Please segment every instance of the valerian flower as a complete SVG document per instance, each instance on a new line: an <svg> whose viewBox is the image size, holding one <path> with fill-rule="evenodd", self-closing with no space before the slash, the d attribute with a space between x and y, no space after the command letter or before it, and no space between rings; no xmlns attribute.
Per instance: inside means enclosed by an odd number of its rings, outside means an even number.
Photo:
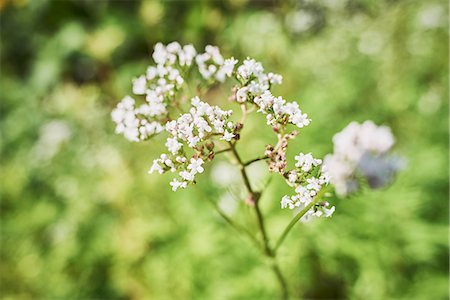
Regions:
<svg viewBox="0 0 450 300"><path fill-rule="evenodd" d="M234 132L237 126L229 119L233 111L224 111L216 106L212 106L205 102L201 101L198 97L191 98L191 107L188 113L180 115L176 120L168 121L164 128L169 135L165 144L169 153L155 160L149 172L152 173L156 171L161 174L168 171L174 172L179 171L179 178L172 181L171 186L174 191L180 188L186 188L189 183L195 182L195 175L204 171L203 164L213 158L212 154L214 149L214 143L211 147L206 143L216 136L223 140L232 141L235 135ZM186 155L189 148L194 151L194 155Z"/></svg>
<svg viewBox="0 0 450 300"><path fill-rule="evenodd" d="M183 92L190 79L182 76L197 76L208 86L224 82L228 79L236 79L230 99L238 104L244 115L253 109L265 116L265 121L277 135L277 144L267 145L262 159L267 160L269 171L279 173L295 191L294 195L281 197L281 207L300 210L311 205L301 220L305 220L320 216L330 217L336 208L329 206L328 202L318 202L316 198L330 182L336 186L337 193L344 195L358 188L357 174L364 176L371 187L378 187L387 184L402 165L398 159L388 154L395 141L389 127L377 127L371 120L360 124L354 122L333 137L334 153L325 157L323 165L321 159L314 158L311 153L300 153L295 156L295 168L288 169L287 147L289 141L298 135L298 130L308 126L312 120L301 110L298 103L287 101L283 97L273 95L271 89L273 85L282 83L282 76L265 70L261 63L252 58L247 58L240 63L234 58L224 58L218 47L207 45L203 52L198 53L192 45L181 46L177 41L165 45L156 43L152 57L155 64L148 67L145 74L136 77L132 82L132 91L135 98L127 95L112 112L112 118L116 125L116 133L124 135L128 140L136 142L143 141L163 132L167 134L165 145L168 152L154 160L149 172L162 174L168 172L179 174L169 183L173 190L182 189L195 182L197 175L204 172L205 164L215 158L216 145L221 143L233 147L240 138L240 131L244 124L232 120L232 111L213 106L195 96L191 98L188 110L180 113L186 104L186 98Z"/></svg>
<svg viewBox="0 0 450 300"><path fill-rule="evenodd" d="M357 189L360 176L366 178L370 187L378 187L386 185L401 166L401 161L389 153L395 141L389 128L384 126L377 127L371 120L360 124L354 122L333 137L334 153L322 159L315 158L311 153L297 153L293 167L287 152L289 141L297 137L300 131L310 124L311 120L296 101L289 101L272 93L272 86L281 84L283 79L281 75L265 71L262 63L248 57L240 63L234 57L224 58L218 47L207 45L203 52L198 53L192 45L180 45L177 41L165 45L156 43L152 56L154 64L148 67L145 72L132 80L132 96L125 96L110 115L116 126L115 131L131 141L138 142L147 140L158 134L164 134L166 151L154 160L148 172L161 174L174 173L174 178L169 182L173 192L196 183L200 174L205 173L205 168L218 154L228 152L239 168L234 171L241 176L246 195L238 196L248 205L254 208L262 238L261 242L246 228L234 222L221 208L221 204L213 203L222 217L236 229L247 235L271 259L273 269L287 295L286 285L276 264L276 252L288 233L298 221L306 222L319 217L330 218L336 209L326 199L332 183L338 194L345 195ZM257 190L254 186L258 178L246 168L257 161L265 161L266 165L259 165L282 177L293 190L280 198L280 207L292 210L296 215L282 233L274 247L270 245L259 204L264 190ZM241 134L247 115L253 111L263 115L265 122L276 135L276 142L265 146L263 155L247 161L242 159L236 145L241 139ZM232 105L239 108L242 112L239 123L232 111L210 104L192 92L198 91L202 98L209 98L211 94L205 93L205 88L215 87L229 79L234 81L229 99ZM226 180L220 180L219 186L226 187L235 182L234 177L223 173L223 167L221 177L226 176ZM192 83L199 83L193 90ZM217 172L213 172L213 177L217 178Z"/></svg>
<svg viewBox="0 0 450 300"><path fill-rule="evenodd" d="M302 210L315 201L315 198L322 189L329 184L329 175L325 166L322 166L322 160L314 158L311 153L305 154L301 153L295 156L296 161L294 169L283 173L289 185L293 187L295 191L295 195L291 196L286 195L281 198L281 208L286 208L298 210ZM305 221L310 220L311 218L323 216L326 217L330 217L336 208L334 206L330 208L328 202L318 202L311 206L300 220Z"/></svg>
<svg viewBox="0 0 450 300"><path fill-rule="evenodd" d="M325 156L325 163L328 167L332 183L335 187L337 193L341 195L346 195L357 190L359 186L357 176L360 175L366 179L370 187L374 188L381 187L387 184L392 178L404 165L404 161L399 157L388 154L395 142L394 137L389 127L385 126L378 126L371 121L366 121L361 124L353 122L333 137L334 150L333 154Z"/></svg>

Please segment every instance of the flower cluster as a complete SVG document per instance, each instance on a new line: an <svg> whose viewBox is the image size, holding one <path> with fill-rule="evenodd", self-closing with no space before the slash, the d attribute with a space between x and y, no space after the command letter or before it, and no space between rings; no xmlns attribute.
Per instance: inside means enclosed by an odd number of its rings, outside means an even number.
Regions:
<svg viewBox="0 0 450 300"><path fill-rule="evenodd" d="M271 92L267 90L261 95L254 98L254 103L259 107L258 112L261 112L266 115L267 124L278 128L281 126L285 126L289 123L295 125L300 128L302 128L310 124L310 120L307 115L301 111L299 107L297 102L288 102L281 97L277 97L273 96Z"/></svg>
<svg viewBox="0 0 450 300"><path fill-rule="evenodd" d="M173 65L178 62L181 67L187 66L191 66L193 61L196 56L197 52L193 46L189 44L182 47L178 42L173 42L165 46L161 43L156 43L152 57L157 65L165 66L169 66Z"/></svg>
<svg viewBox="0 0 450 300"><path fill-rule="evenodd" d="M156 66L149 66L145 74L134 79L132 83L132 91L134 95L145 98L144 103L136 107L136 102L132 97L126 96L117 106L112 113L112 118L116 125L116 133L124 135L128 140L138 142L146 139L153 135L161 132L168 118L169 108L176 92L183 85L184 81L178 68L187 67L191 65L196 53L195 49L192 45L188 45L181 47L176 41L165 46L160 43L155 45L153 56Z"/></svg>
<svg viewBox="0 0 450 300"><path fill-rule="evenodd" d="M290 196L283 196L281 200L281 208L297 209L299 210L303 209L312 203L318 194L329 182L329 176L327 170L322 164L322 160L314 158L311 153L301 153L294 157L296 161L294 169L285 174L285 178L290 185L295 188L296 195ZM304 221L313 217L318 217L322 216L329 217L332 215L335 209L334 206L330 208L328 202L322 202L318 203L315 203L304 215L301 220Z"/></svg>
<svg viewBox="0 0 450 300"><path fill-rule="evenodd" d="M220 52L218 48L210 45L205 46L205 52L196 56L195 60L199 71L202 77L206 80L214 79L220 82L224 82L226 78L231 76L238 61L234 58L224 59Z"/></svg>
<svg viewBox="0 0 450 300"><path fill-rule="evenodd" d="M346 195L354 191L358 188L358 184L357 175L361 175L366 178L370 187L374 188L383 186L389 182L392 177L398 170L402 168L403 163L401 159L388 154L394 144L395 140L389 127L385 126L378 126L371 121L366 121L361 124L353 122L333 137L334 153L325 157L325 164L329 170L331 181L335 186L337 194Z"/></svg>
<svg viewBox="0 0 450 300"><path fill-rule="evenodd" d="M252 101L253 98L260 95L266 91L270 89L272 84L282 84L282 76L278 74L270 73L264 73L264 69L261 63L256 61L253 59L247 58L237 69L237 78L241 84L240 88L236 90L236 102L243 103L247 101Z"/></svg>
<svg viewBox="0 0 450 300"><path fill-rule="evenodd" d="M128 140L137 142L147 139L153 135L161 132L165 124L169 119L169 111L171 107L180 105L176 95L177 91L181 90L185 81L181 74L186 73L196 63L199 72L204 79L212 79L222 82L233 74L235 66L238 61L233 58L227 59L223 58L218 48L209 45L205 47L205 52L198 54L195 48L191 45L182 46L177 42L173 42L165 46L160 43L156 44L152 56L156 65L148 67L145 74L139 76L132 81L132 91L135 96L145 98L144 103L136 107L136 102L132 97L126 96L113 111L112 118L116 125L116 133L124 135Z"/></svg>
<svg viewBox="0 0 450 300"><path fill-rule="evenodd" d="M161 174L167 171L175 172L179 171L180 179L174 179L171 183L172 188L175 192L179 188L184 188L190 183L195 182L195 174L203 172L203 165L205 161L213 159L214 155L214 143L210 140L214 136L229 143L236 138L238 132L242 127L230 121L231 111L225 111L216 106L212 106L205 102L201 101L198 97L194 97L191 101L191 107L188 113L182 114L178 119L167 122L165 129L169 135L165 144L170 154L163 154L159 159L155 159L149 173L157 172ZM190 148L195 152L193 156L189 158L187 154L186 148Z"/></svg>
<svg viewBox="0 0 450 300"><path fill-rule="evenodd" d="M169 152L155 160L150 170L152 172L179 171L180 179L175 179L171 184L174 190L186 187L189 182L194 182L195 173L201 173L203 169L193 167L200 166L206 161L212 159L214 145L212 137L228 142L239 138L238 133L243 124L234 124L229 121L230 111L224 111L217 107L213 107L197 98L193 98L191 102L192 106L189 112L181 115L175 120L171 118L171 107L181 107L181 97L177 97L185 82L181 74L190 74L189 69L196 66L200 77L208 83L223 82L229 77L234 77L238 83L234 90L234 99L241 104L247 103L256 106L259 112L266 115L267 122L278 135L278 144L274 147L269 145L266 149L266 155L269 159L269 170L285 175L287 141L296 136L297 132L282 134L287 123L301 128L308 125L310 120L299 108L297 102L288 102L281 97L274 97L270 91L272 84L282 84L282 76L274 73L266 73L261 63L248 57L239 65L235 58L224 59L217 47L207 45L203 53L198 53L192 45L181 46L177 41L166 45L160 43L156 44L152 55L155 65L148 67L146 73L133 80L132 89L134 95L145 99L144 103L138 106L131 96L126 96L112 112L112 118L116 125L116 133L124 135L128 140L138 142L166 130L169 135L165 144ZM185 153L185 147L195 150L192 156Z"/></svg>
<svg viewBox="0 0 450 300"><path fill-rule="evenodd" d="M117 106L112 113L112 118L116 125L115 133L119 134L123 134L126 139L136 142L147 139L151 135L159 133L164 130L163 126L157 121L150 121L145 118L146 112L145 110L147 106L135 107L135 100L129 96L126 96Z"/></svg>

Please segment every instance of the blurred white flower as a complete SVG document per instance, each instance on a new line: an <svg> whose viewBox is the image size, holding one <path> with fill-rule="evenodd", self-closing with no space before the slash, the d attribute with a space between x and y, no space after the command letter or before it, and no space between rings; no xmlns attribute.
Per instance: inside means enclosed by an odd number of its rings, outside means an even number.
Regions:
<svg viewBox="0 0 450 300"><path fill-rule="evenodd" d="M358 50L362 53L368 55L375 55L379 53L384 45L385 42L383 37L380 32L372 31L366 31L361 34L358 44Z"/></svg>
<svg viewBox="0 0 450 300"><path fill-rule="evenodd" d="M289 30L294 33L299 33L304 32L310 29L314 24L315 20L313 15L304 10L297 10L299 11L290 12L286 17L286 24Z"/></svg>
<svg viewBox="0 0 450 300"><path fill-rule="evenodd" d="M366 121L361 124L353 122L333 137L334 149L334 153L326 156L324 160L324 164L329 171L331 179L331 183L335 185L336 192L341 195L346 195L354 191L359 187L356 178L357 173L363 175L367 180L370 186L374 188L385 185L398 170L403 167L403 163L401 163L399 158L395 158L388 155L395 141L390 128L386 126L377 126L371 121Z"/></svg>
<svg viewBox="0 0 450 300"><path fill-rule="evenodd" d="M40 134L39 138L37 142L34 146L32 150L33 154L37 160L49 160L55 156L59 151L62 144L70 139L72 135L72 131L68 122L60 120L54 120L44 124L40 129Z"/></svg>
<svg viewBox="0 0 450 300"><path fill-rule="evenodd" d="M211 174L211 178L215 185L223 188L231 186L239 182L240 178L240 174L238 169L236 166L224 161L219 161L212 166Z"/></svg>
<svg viewBox="0 0 450 300"><path fill-rule="evenodd" d="M418 21L421 26L426 29L431 29L441 27L446 27L447 25L448 18L444 8L440 5L435 3L436 4L426 4L418 13Z"/></svg>

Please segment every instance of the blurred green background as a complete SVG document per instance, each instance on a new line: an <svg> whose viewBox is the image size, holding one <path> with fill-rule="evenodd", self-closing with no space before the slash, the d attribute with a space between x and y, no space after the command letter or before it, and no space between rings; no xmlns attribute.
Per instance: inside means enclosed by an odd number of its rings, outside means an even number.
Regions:
<svg viewBox="0 0 450 300"><path fill-rule="evenodd" d="M408 166L391 187L333 202L338 207L333 218L300 225L291 233L280 252L280 264L288 278L293 299L448 299L448 60L447 1L418 1L323 0L317 1L257 1L239 0L217 1L5 1L0 1L1 27L1 248L1 299L275 299L279 292L275 278L250 243L236 235L210 207L205 197L213 197L229 214L253 230L255 225L252 213L237 197L240 188L227 189L227 185L238 185L230 175L227 181L216 182L218 177L233 173L233 168L218 159L217 166L202 174L197 186L175 193L167 186L171 176L148 175L147 170L164 147L162 136L145 143L130 143L115 134L110 112L119 100L131 91L131 79L145 71L154 45L157 41L192 43L199 49L209 43L220 46L225 57L234 56L241 60L249 55L262 62L267 69L284 75L284 83L274 91L298 103L314 120L291 146L290 154L311 150L318 158L332 151L331 137L353 120L373 119L376 123L390 125L397 139L396 152L406 157ZM274 178L261 203L266 216L272 241L291 218L291 211L279 209L279 199L291 190L281 181ZM245 140L239 148L245 159L261 154L265 144L272 141L270 130L260 130L263 119L256 117L243 132ZM253 171L256 183L262 185L265 179L264 165L255 164ZM211 102L220 102L228 95L218 90Z"/></svg>

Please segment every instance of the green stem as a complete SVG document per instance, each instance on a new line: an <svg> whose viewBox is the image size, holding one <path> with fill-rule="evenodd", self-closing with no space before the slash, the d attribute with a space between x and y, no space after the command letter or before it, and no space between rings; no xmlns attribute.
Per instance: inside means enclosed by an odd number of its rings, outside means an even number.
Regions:
<svg viewBox="0 0 450 300"><path fill-rule="evenodd" d="M294 217L284 230L282 234L275 244L274 251L276 253L278 249L281 245L286 237L290 231L298 222L314 205L320 201L322 197L328 189L328 187L323 187L311 202L294 216Z"/></svg>
<svg viewBox="0 0 450 300"><path fill-rule="evenodd" d="M254 207L257 218L258 228L261 233L263 241L264 252L265 256L269 259L271 264L271 268L275 275L278 281L282 291L281 298L284 300L288 299L288 289L286 281L280 269L276 260L276 252L271 249L269 240L265 225L263 216L259 206L259 200L262 194L254 191L250 183L246 170L245 171L246 164L243 163L242 160L237 152L234 143L229 143L232 152L239 164L242 177L243 177L244 183L249 193L249 195L254 202Z"/></svg>
<svg viewBox="0 0 450 300"><path fill-rule="evenodd" d="M286 300L289 298L288 289L286 281L276 261L272 264L272 269L275 274L280 285L282 290L281 299Z"/></svg>
<svg viewBox="0 0 450 300"><path fill-rule="evenodd" d="M214 152L215 155L219 154L224 152L231 151L231 148L228 148L220 150Z"/></svg>
<svg viewBox="0 0 450 300"><path fill-rule="evenodd" d="M262 157L258 157L254 159L248 161L244 163L243 164L244 168L245 167L255 162L267 159L269 158L266 156L260 156Z"/></svg>
<svg viewBox="0 0 450 300"><path fill-rule="evenodd" d="M261 246L259 242L251 233L251 232L244 227L235 222L219 208L217 204L209 197L206 197L211 204L220 216L230 225L237 231L242 234L246 235L253 244L254 244L259 250Z"/></svg>
<svg viewBox="0 0 450 300"><path fill-rule="evenodd" d="M273 253L270 247L269 240L265 226L263 217L261 211L259 207L259 199L255 199L255 202L254 207L258 222L258 226L261 233L262 234L264 249L265 254L269 257L273 257Z"/></svg>

